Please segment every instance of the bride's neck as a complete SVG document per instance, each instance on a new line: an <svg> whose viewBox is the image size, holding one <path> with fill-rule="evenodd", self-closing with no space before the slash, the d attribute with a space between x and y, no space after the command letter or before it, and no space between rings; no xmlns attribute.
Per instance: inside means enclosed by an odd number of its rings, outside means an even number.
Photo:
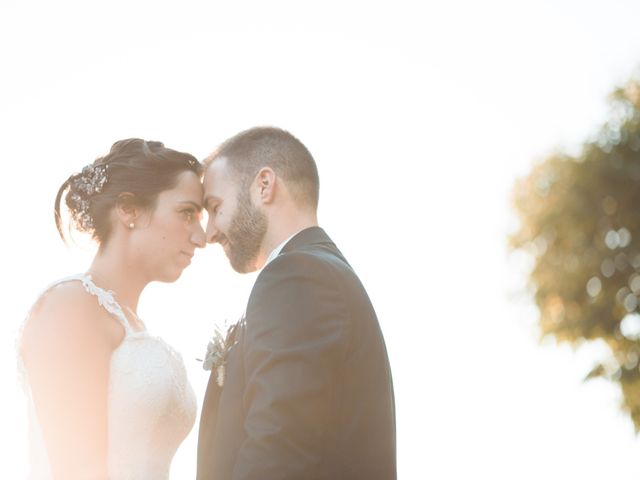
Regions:
<svg viewBox="0 0 640 480"><path fill-rule="evenodd" d="M142 278L138 269L126 261L125 257L112 250L106 250L104 251L99 251L94 258L92 263L88 271L96 285L105 290L111 290L115 295L118 302L125 305L136 312L140 295L142 291L149 282Z"/></svg>

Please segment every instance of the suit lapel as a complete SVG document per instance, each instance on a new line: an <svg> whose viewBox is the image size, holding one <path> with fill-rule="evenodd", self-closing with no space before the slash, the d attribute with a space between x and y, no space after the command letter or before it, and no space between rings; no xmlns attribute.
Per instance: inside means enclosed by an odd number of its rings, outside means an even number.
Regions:
<svg viewBox="0 0 640 480"><path fill-rule="evenodd" d="M215 379L215 372L212 372L210 376L203 402L203 406L200 419L198 445L198 459L204 459L210 456L210 446L212 445L215 434L217 418L218 407L222 390L218 385Z"/></svg>
<svg viewBox="0 0 640 480"><path fill-rule="evenodd" d="M214 446L217 429L219 410L219 406L222 393L224 387L219 386L217 380L217 372L212 370L209 379L203 402L199 428L198 445L198 459L210 459L213 445ZM243 327L244 317L228 331L225 343L235 344L238 337L239 330ZM199 468L205 469L204 465L199 465Z"/></svg>

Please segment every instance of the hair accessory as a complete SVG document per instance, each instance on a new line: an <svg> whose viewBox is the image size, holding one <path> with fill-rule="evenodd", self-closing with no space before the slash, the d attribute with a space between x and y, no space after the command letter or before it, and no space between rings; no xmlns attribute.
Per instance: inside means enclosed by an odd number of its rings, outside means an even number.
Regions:
<svg viewBox="0 0 640 480"><path fill-rule="evenodd" d="M90 200L93 195L100 193L107 182L108 165L88 165L83 168L81 173L76 176L71 182L70 205L75 211L73 216L78 225L84 232L95 228L94 220L89 212L90 206Z"/></svg>
<svg viewBox="0 0 640 480"><path fill-rule="evenodd" d="M82 192L84 192L89 197L96 193L100 193L107 180L107 175L108 165L88 165L83 168L80 176L74 180L75 187Z"/></svg>

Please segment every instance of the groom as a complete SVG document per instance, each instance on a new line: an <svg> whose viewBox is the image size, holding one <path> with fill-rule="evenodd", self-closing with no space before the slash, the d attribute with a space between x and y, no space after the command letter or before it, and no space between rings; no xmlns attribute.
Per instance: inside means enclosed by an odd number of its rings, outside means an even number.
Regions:
<svg viewBox="0 0 640 480"><path fill-rule="evenodd" d="M394 397L387 352L377 318L363 285L337 247L317 224L319 181L315 162L306 147L290 133L274 127L248 129L227 140L205 161L204 202L208 212L207 241L221 245L235 270L242 273L261 269L248 301L245 317L231 335L223 385L219 387L216 374L211 375L202 410L198 447L198 480L345 479L396 479L395 424Z"/></svg>

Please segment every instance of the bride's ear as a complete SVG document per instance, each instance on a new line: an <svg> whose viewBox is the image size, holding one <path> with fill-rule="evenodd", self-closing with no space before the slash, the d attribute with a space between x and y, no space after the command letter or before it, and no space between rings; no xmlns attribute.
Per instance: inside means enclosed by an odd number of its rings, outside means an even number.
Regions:
<svg viewBox="0 0 640 480"><path fill-rule="evenodd" d="M128 229L133 229L137 220L139 219L142 210L134 194L127 192L123 192L118 195L115 210L119 221Z"/></svg>

